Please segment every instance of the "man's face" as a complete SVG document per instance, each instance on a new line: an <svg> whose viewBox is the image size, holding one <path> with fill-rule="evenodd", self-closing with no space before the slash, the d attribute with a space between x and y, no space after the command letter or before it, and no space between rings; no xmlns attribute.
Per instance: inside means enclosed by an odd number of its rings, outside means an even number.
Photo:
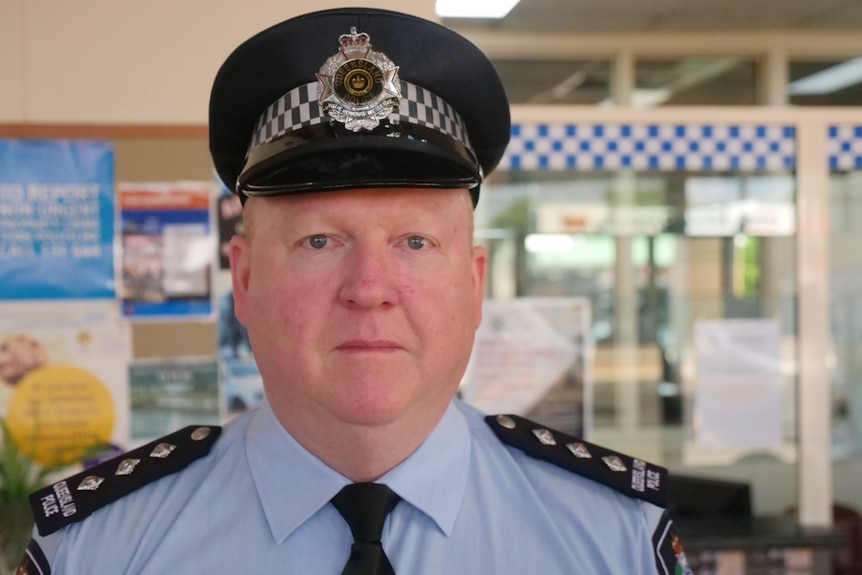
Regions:
<svg viewBox="0 0 862 575"><path fill-rule="evenodd" d="M283 423L298 420L380 426L404 418L439 417L456 390L465 369L480 318L486 259L484 250L472 246L472 206L465 190L372 189L248 199L245 208L249 228L247 238L234 237L230 252L237 317L246 326L271 404Z"/></svg>

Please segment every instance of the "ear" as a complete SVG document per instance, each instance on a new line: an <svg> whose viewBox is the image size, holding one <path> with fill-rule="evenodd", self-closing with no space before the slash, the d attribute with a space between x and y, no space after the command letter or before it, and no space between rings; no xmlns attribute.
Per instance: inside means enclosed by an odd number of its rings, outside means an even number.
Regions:
<svg viewBox="0 0 862 575"><path fill-rule="evenodd" d="M484 247L480 246L474 246L472 260L472 278L474 294L475 308L475 327L477 330L482 318L482 311L484 296L484 292L487 270L487 253Z"/></svg>
<svg viewBox="0 0 862 575"><path fill-rule="evenodd" d="M234 313L241 324L246 325L247 297L250 279L251 244L247 238L236 234L231 240L229 246L229 258L233 290L234 304Z"/></svg>

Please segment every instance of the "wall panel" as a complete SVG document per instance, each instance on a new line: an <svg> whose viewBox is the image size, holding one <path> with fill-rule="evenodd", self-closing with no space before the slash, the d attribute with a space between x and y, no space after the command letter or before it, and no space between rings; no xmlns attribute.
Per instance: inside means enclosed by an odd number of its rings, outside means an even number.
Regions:
<svg viewBox="0 0 862 575"><path fill-rule="evenodd" d="M207 107L211 82L221 62L236 45L254 33L301 12L344 5L368 5L405 10L433 19L433 1L427 0L406 4L388 0L364 2L327 0L292 2L271 0L192 2L154 0L147 2L111 2L104 0L80 0L73 2L58 0L0 0L0 71L6 88L0 87L0 122L104 124L155 123L166 124L204 124L207 119ZM17 55L24 54L23 70L16 69Z"/></svg>
<svg viewBox="0 0 862 575"><path fill-rule="evenodd" d="M23 7L25 0L0 0L0 122L16 122L24 118L26 114L23 39Z"/></svg>

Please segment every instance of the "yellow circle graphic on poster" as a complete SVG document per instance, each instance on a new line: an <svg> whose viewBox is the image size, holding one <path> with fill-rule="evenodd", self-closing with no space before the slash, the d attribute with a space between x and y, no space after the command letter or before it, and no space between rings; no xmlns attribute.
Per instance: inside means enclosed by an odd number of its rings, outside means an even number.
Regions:
<svg viewBox="0 0 862 575"><path fill-rule="evenodd" d="M106 444L111 437L115 417L112 397L103 383L92 373L79 367L67 365L48 365L32 371L20 381L8 404L7 425L9 433L20 451L44 466L73 463L79 461L89 449Z"/></svg>

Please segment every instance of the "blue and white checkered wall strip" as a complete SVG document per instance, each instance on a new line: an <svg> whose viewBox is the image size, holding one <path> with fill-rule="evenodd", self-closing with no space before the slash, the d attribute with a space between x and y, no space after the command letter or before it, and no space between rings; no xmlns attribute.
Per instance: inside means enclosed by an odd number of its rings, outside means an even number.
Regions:
<svg viewBox="0 0 862 575"><path fill-rule="evenodd" d="M500 164L501 170L607 170L628 169L648 171L789 171L796 167L796 127L789 125L742 124L617 123L612 124L584 123L519 123L513 125L511 141Z"/></svg>
<svg viewBox="0 0 862 575"><path fill-rule="evenodd" d="M828 132L828 143L829 165L831 170L836 171L862 169L862 125L847 124L829 125Z"/></svg>

